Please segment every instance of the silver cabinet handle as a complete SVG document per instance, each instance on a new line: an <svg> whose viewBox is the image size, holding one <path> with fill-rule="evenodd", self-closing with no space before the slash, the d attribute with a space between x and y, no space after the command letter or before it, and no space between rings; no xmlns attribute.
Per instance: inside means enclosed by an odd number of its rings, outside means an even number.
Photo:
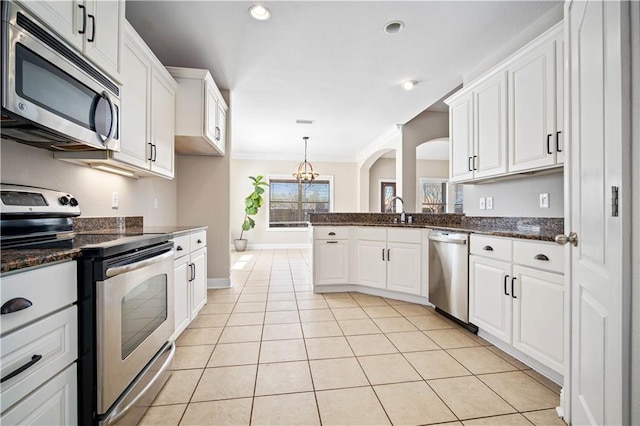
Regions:
<svg viewBox="0 0 640 426"><path fill-rule="evenodd" d="M155 257L130 264L112 268L108 268L105 273L106 277L109 278L125 273L134 271L145 267L159 262L163 260L174 256L174 252L175 251L171 250L167 252Z"/></svg>
<svg viewBox="0 0 640 426"><path fill-rule="evenodd" d="M570 243L574 246L578 246L578 237L576 233L572 232L567 236L563 234L556 235L554 240L558 244L563 245L567 245L565 244Z"/></svg>

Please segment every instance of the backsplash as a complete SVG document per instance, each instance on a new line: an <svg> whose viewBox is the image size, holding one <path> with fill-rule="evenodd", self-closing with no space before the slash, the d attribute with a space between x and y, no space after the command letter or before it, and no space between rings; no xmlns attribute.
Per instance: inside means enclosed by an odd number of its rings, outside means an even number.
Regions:
<svg viewBox="0 0 640 426"><path fill-rule="evenodd" d="M73 230L78 233L87 232L93 232L97 230L114 230L123 231L128 228L143 228L143 216L131 216L129 217L78 217L73 220Z"/></svg>
<svg viewBox="0 0 640 426"><path fill-rule="evenodd" d="M498 229L508 231L514 231L527 233L548 234L552 235L564 233L564 218L532 217L510 217L464 216L461 221L461 225L463 228L483 230L493 230Z"/></svg>
<svg viewBox="0 0 640 426"><path fill-rule="evenodd" d="M365 224L390 224L394 223L394 219L400 220L400 213L309 213L309 223L351 223L356 224L360 223ZM421 225L444 226L459 226L463 217L463 214L434 214L412 213L406 215L412 217L413 224Z"/></svg>

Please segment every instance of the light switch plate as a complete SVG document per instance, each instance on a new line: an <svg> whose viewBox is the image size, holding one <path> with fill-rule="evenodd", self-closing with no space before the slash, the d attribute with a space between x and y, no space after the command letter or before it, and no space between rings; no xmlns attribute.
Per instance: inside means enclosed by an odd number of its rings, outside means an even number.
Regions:
<svg viewBox="0 0 640 426"><path fill-rule="evenodd" d="M485 198L483 197L482 196L479 200L479 207L481 210L485 210Z"/></svg>
<svg viewBox="0 0 640 426"><path fill-rule="evenodd" d="M112 192L111 203L112 209L118 209L119 207L119 193L117 192Z"/></svg>
<svg viewBox="0 0 640 426"><path fill-rule="evenodd" d="M540 193L539 196L539 207L542 208L549 208L549 193Z"/></svg>
<svg viewBox="0 0 640 426"><path fill-rule="evenodd" d="M493 208L493 197L486 197L486 209L488 210L492 210Z"/></svg>

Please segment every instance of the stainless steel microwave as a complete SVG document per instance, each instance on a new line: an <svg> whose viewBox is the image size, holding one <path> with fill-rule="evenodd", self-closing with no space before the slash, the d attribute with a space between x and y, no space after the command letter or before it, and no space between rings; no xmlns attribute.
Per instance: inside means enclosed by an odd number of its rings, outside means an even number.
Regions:
<svg viewBox="0 0 640 426"><path fill-rule="evenodd" d="M10 1L2 1L2 92L1 137L46 149L66 151L105 150L120 151L119 133L120 99L121 86L107 76L84 58L68 44L52 32L27 10Z"/></svg>

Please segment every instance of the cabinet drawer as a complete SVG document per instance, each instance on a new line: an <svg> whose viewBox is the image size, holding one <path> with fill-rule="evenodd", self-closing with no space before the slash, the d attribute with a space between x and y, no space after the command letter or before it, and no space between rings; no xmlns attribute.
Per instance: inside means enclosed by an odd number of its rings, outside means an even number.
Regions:
<svg viewBox="0 0 640 426"><path fill-rule="evenodd" d="M349 231L350 227L346 226L340 227L313 227L313 238L317 240L326 240L345 239L349 239Z"/></svg>
<svg viewBox="0 0 640 426"><path fill-rule="evenodd" d="M513 262L519 264L560 273L564 273L564 247L553 243L525 241L513 241Z"/></svg>
<svg viewBox="0 0 640 426"><path fill-rule="evenodd" d="M62 370L77 359L77 306L72 306L62 311L56 313L28 326L2 337L0 341L0 373L4 381L0 389L0 412L11 406ZM8 379L11 374L30 363L34 363L21 372Z"/></svg>
<svg viewBox="0 0 640 426"><path fill-rule="evenodd" d="M391 242L414 243L420 244L421 240L422 230L414 229L389 228L387 231L387 240Z"/></svg>
<svg viewBox="0 0 640 426"><path fill-rule="evenodd" d="M382 227L357 227L357 238L360 240L386 241L387 237L387 229Z"/></svg>
<svg viewBox="0 0 640 426"><path fill-rule="evenodd" d="M73 425L77 424L77 368L75 362L58 375L31 394L0 416L0 423L10 425Z"/></svg>
<svg viewBox="0 0 640 426"><path fill-rule="evenodd" d="M15 298L23 298L28 300L32 305L25 309L2 315L0 323L0 331L2 335L23 325L69 305L77 300L77 268L76 261L72 261L2 276L2 289L0 297L0 304L4 305L8 301Z"/></svg>
<svg viewBox="0 0 640 426"><path fill-rule="evenodd" d="M494 237L489 237L473 234L470 237L470 253L489 258L507 261L512 261L512 240Z"/></svg>
<svg viewBox="0 0 640 426"><path fill-rule="evenodd" d="M190 246L191 234L187 235L182 235L175 238L171 240L174 244L174 251L175 255L174 258L176 259L180 258L185 255L189 254L191 250Z"/></svg>
<svg viewBox="0 0 640 426"><path fill-rule="evenodd" d="M207 243L206 242L206 231L197 231L199 232L192 233L190 236L190 248L191 252L195 251L202 248L206 247Z"/></svg>

